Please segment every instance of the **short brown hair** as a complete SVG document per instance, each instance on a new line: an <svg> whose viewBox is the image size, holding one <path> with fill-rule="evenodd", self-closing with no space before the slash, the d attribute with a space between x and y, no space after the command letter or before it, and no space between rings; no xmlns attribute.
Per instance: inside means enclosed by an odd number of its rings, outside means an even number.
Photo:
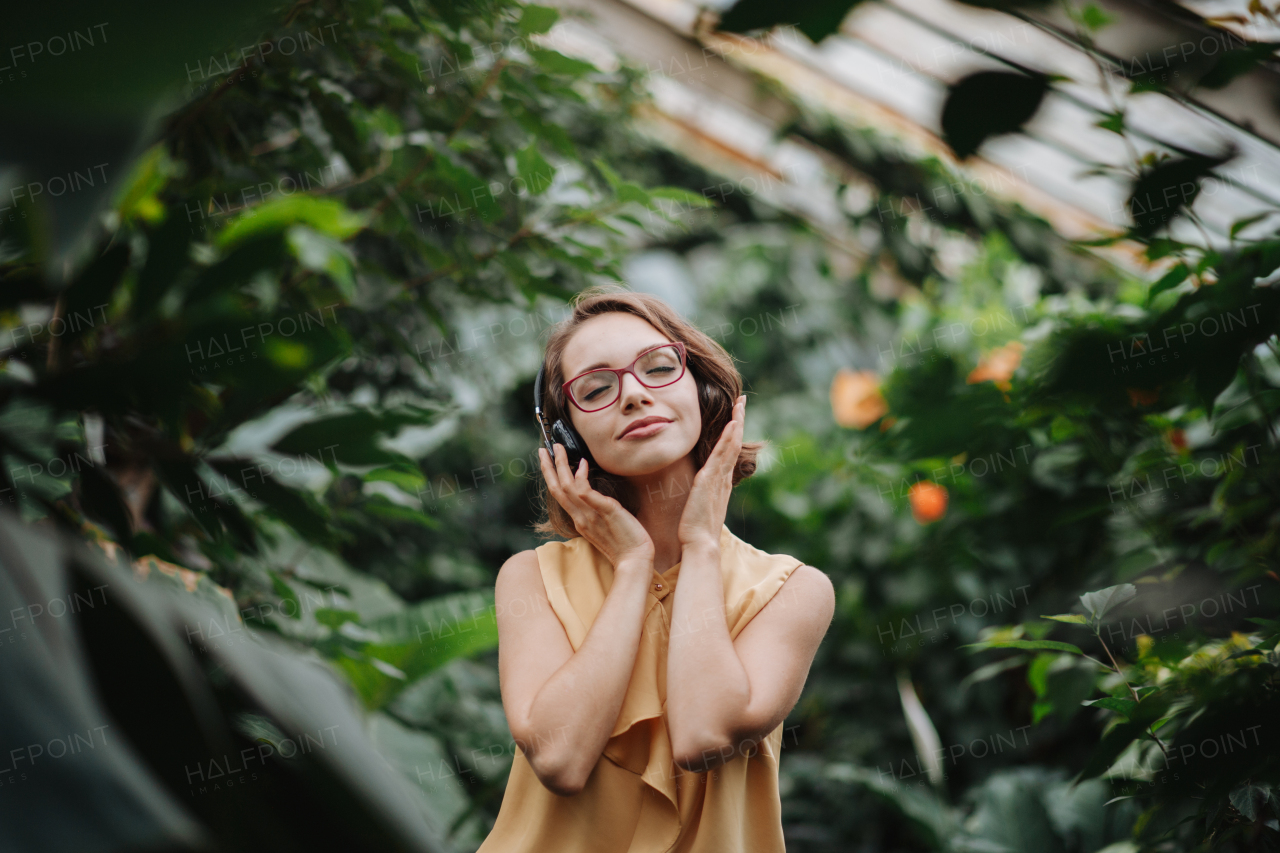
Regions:
<svg viewBox="0 0 1280 853"><path fill-rule="evenodd" d="M665 301L653 295L627 290L615 284L584 289L572 302L572 314L552 328L545 351L546 379L543 395L543 410L549 424L561 419L569 421L563 389L562 355L565 345L580 325L593 317L612 312L631 314L645 320L669 338L685 343L688 368L696 381L702 424L701 435L692 452L695 467L700 470L732 417L733 406L742 392L742 380L731 355L717 342L685 319ZM544 480L540 491L547 517L533 528L546 536L559 536L569 539L579 536L570 516L549 493ZM594 467L588 479L595 490L620 501L630 513L638 511L638 500L624 479ZM756 458L764 442L744 442L733 473L733 486L752 475L757 467Z"/></svg>

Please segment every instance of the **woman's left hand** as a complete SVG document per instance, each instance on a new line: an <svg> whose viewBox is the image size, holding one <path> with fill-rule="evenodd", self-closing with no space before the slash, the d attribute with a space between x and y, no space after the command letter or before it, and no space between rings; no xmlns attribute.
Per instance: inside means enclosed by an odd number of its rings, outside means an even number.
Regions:
<svg viewBox="0 0 1280 853"><path fill-rule="evenodd" d="M678 538L684 547L701 544L718 547L733 484L733 474L742 448L746 398L743 394L735 403L732 416L711 454L694 479L678 528Z"/></svg>

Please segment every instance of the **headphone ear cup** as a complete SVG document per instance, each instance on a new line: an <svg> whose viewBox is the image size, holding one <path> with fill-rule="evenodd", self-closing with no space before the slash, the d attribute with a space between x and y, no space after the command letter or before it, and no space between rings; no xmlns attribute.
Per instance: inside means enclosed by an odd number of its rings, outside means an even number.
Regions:
<svg viewBox="0 0 1280 853"><path fill-rule="evenodd" d="M572 426L566 425L563 420L558 419L553 425L551 430L554 440L558 442L564 446L571 470L576 470L580 459L587 458L589 466L593 465L593 461L583 441Z"/></svg>

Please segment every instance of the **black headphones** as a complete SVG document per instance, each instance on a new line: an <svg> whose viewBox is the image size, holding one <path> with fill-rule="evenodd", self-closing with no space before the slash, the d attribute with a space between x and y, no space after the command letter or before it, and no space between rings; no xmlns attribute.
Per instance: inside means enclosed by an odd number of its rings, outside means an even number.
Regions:
<svg viewBox="0 0 1280 853"><path fill-rule="evenodd" d="M557 419L555 423L549 426L542 408L543 387L545 376L545 361L535 379L534 394L535 417L538 421L546 448L554 463L554 444L559 443L565 448L570 472L575 472L582 457L587 460L589 471L597 467L587 447L586 443L567 419Z"/></svg>

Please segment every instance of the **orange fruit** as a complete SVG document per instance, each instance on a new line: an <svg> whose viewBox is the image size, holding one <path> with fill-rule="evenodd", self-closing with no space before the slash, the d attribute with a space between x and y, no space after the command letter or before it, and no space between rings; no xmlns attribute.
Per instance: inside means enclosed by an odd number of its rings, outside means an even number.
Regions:
<svg viewBox="0 0 1280 853"><path fill-rule="evenodd" d="M879 389L879 376L872 370L857 371L842 368L833 379L830 391L831 406L836 422L843 427L863 429L877 421L888 412L888 407Z"/></svg>
<svg viewBox="0 0 1280 853"><path fill-rule="evenodd" d="M1011 389L1010 379L1020 363L1025 347L1022 342L1015 340L1001 347L995 348L982 357L978 365L967 377L967 383L971 384L991 380L1002 392Z"/></svg>
<svg viewBox="0 0 1280 853"><path fill-rule="evenodd" d="M920 481L911 486L909 493L909 498L914 519L921 524L927 524L939 520L945 515L948 502L948 491L940 485L929 481Z"/></svg>

